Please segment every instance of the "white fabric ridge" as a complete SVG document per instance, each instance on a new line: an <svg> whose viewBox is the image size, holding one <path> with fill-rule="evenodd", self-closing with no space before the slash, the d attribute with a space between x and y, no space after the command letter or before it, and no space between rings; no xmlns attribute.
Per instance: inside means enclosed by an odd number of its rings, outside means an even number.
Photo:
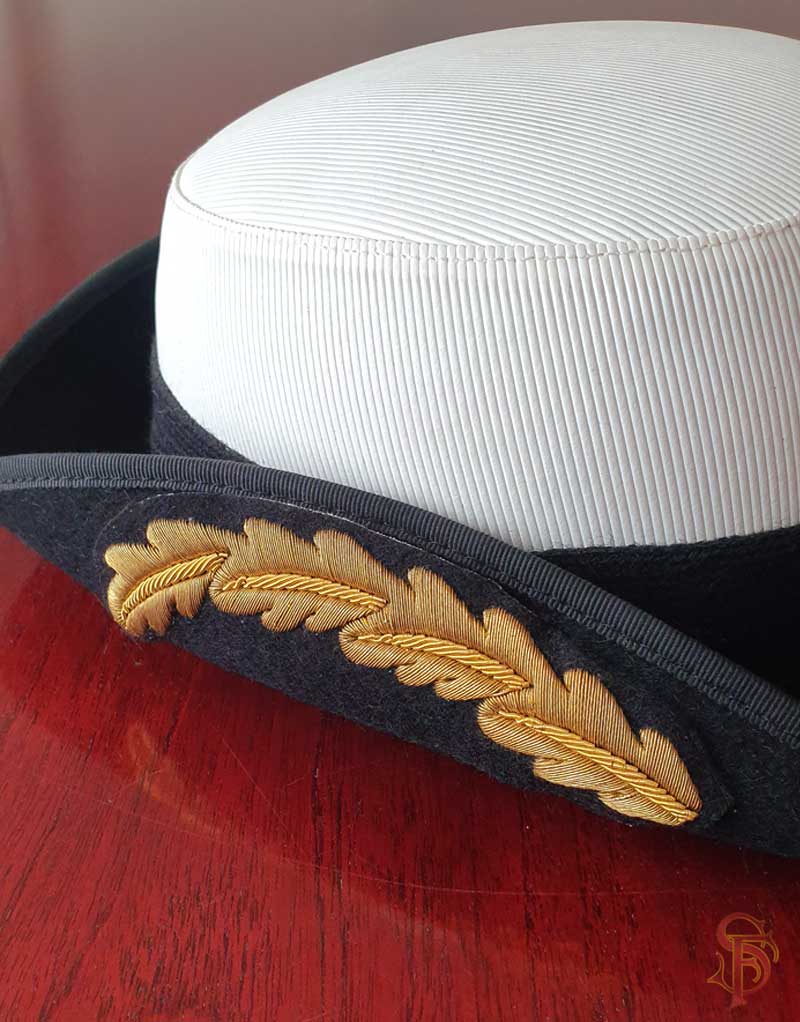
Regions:
<svg viewBox="0 0 800 1022"><path fill-rule="evenodd" d="M800 42L760 33L697 25L638 22L599 22L513 29L447 41L381 58L311 83L268 102L220 132L183 163L172 183L165 208L156 298L158 360L166 383L189 414L220 441L257 463L358 487L438 513L530 550L692 542L756 533L800 522Z"/></svg>

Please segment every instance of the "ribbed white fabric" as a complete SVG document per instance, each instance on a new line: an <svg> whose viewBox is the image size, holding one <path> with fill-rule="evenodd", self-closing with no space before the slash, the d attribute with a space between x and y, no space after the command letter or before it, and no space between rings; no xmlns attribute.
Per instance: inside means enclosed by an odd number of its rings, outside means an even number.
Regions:
<svg viewBox="0 0 800 1022"><path fill-rule="evenodd" d="M158 357L166 382L188 412L220 440L257 462L400 498L529 549L697 541L800 523L800 43L776 36L697 25L607 22L523 28L458 39L389 56L311 83L257 108L206 143L178 170L167 199L157 286Z"/></svg>

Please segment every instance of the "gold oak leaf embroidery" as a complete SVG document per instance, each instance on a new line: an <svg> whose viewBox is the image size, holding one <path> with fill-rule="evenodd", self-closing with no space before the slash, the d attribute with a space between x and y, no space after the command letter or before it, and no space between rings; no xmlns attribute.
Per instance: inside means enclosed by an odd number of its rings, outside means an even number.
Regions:
<svg viewBox="0 0 800 1022"><path fill-rule="evenodd" d="M235 615L259 615L264 628L277 632L303 626L314 632L338 629L341 650L354 664L392 670L404 686L430 686L446 700L479 700L478 724L490 740L531 758L534 775L556 785L593 790L605 805L621 814L673 826L695 819L701 807L701 799L678 752L667 738L650 728L635 735L614 697L596 676L577 668L559 678L521 622L502 608L488 608L480 618L472 614L442 577L425 568L411 568L405 581L389 571L352 538L336 531L320 531L309 542L273 522L248 518L240 534L181 520L151 522L146 545L119 545L108 548L105 561L116 571L107 595L113 616L127 631L141 636L148 627L163 635L174 611L193 618L207 591L218 610Z"/></svg>
<svg viewBox="0 0 800 1022"><path fill-rule="evenodd" d="M403 583L347 535L330 531L318 531L310 543L281 526L260 519L249 519L243 525L243 535L233 535L229 557L220 567L211 584L210 595L217 607L224 612L239 615L260 614L263 626L271 631L288 631L303 623L311 631L325 631L339 628L383 607L403 589Z"/></svg>
<svg viewBox="0 0 800 1022"><path fill-rule="evenodd" d="M482 622L472 615L447 583L432 571L414 567L408 574L408 583L383 610L360 622L350 624L340 632L340 646L352 662L375 668L394 668L398 681L411 686L433 685L438 696L450 700L473 700L528 687L553 671L520 622L501 608L486 610Z"/></svg>
<svg viewBox="0 0 800 1022"><path fill-rule="evenodd" d="M340 645L349 659L369 667L394 667L397 678L406 685L433 685L439 696L450 700L481 699L477 721L489 739L533 758L533 774L556 785L595 790L603 803L623 814L675 826L695 818L700 807L699 795L675 747L657 731L644 730L638 739L628 724L618 703L598 678L582 670L567 671L562 682L520 621L500 608L489 608L481 621L474 617L440 577L419 567L408 572L409 585L400 598L378 613L344 628L340 633Z"/></svg>
<svg viewBox="0 0 800 1022"><path fill-rule="evenodd" d="M597 677L581 669L566 671L563 680L536 689L532 688L485 700L478 708L478 724L492 741L533 758L533 774L553 784L596 791L601 803L622 814L674 826L695 819L701 807L701 799L684 764L671 742L656 730L643 729L638 736L631 729L618 703Z"/></svg>
<svg viewBox="0 0 800 1022"><path fill-rule="evenodd" d="M227 557L234 534L217 528L188 521L177 522L156 520L149 524L146 534L147 544L121 544L109 547L105 555L106 562L116 573L108 589L108 603L112 616L127 632L141 637L149 627L162 636L171 622L173 609L190 618L196 614L208 588L212 576Z"/></svg>

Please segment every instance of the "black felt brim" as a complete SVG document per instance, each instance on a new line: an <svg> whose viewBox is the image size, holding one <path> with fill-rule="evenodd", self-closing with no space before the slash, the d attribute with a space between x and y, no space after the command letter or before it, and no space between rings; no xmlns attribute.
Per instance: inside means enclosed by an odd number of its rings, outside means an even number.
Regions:
<svg viewBox="0 0 800 1022"><path fill-rule="evenodd" d="M114 542L142 542L148 522L160 517L189 518L237 531L249 517L267 518L310 538L317 529L335 527L348 533L394 573L422 565L442 576L477 615L487 606L506 607L529 627L555 668L562 672L578 664L601 674L634 728L656 727L677 745L703 796L703 812L683 829L785 854L800 855L800 704L792 696L681 632L546 559L519 550L438 516L366 493L257 466L231 458L165 454L151 450L152 389L150 367L157 244L151 241L95 275L33 328L0 366L0 521L104 601L111 574L102 554ZM551 786L533 777L529 758L489 742L476 727L473 704L440 700L431 688L415 689L398 684L391 671L366 671L338 657L335 636L310 636L301 628L277 637L267 634L255 618L227 619L204 607L193 620L177 619L167 637L206 659L315 704L447 754L521 788L546 788L616 820L591 791Z"/></svg>

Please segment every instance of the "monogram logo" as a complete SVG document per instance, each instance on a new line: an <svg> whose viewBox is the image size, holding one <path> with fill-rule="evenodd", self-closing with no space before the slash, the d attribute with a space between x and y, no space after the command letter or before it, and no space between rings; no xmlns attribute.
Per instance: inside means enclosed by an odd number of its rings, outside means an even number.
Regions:
<svg viewBox="0 0 800 1022"><path fill-rule="evenodd" d="M770 931L764 931L765 922L743 913L732 913L719 922L716 932L717 940L724 953L717 952L718 969L707 981L721 987L731 994L730 1007L743 1006L746 997L763 988L770 979L772 965L779 961L779 950Z"/></svg>

